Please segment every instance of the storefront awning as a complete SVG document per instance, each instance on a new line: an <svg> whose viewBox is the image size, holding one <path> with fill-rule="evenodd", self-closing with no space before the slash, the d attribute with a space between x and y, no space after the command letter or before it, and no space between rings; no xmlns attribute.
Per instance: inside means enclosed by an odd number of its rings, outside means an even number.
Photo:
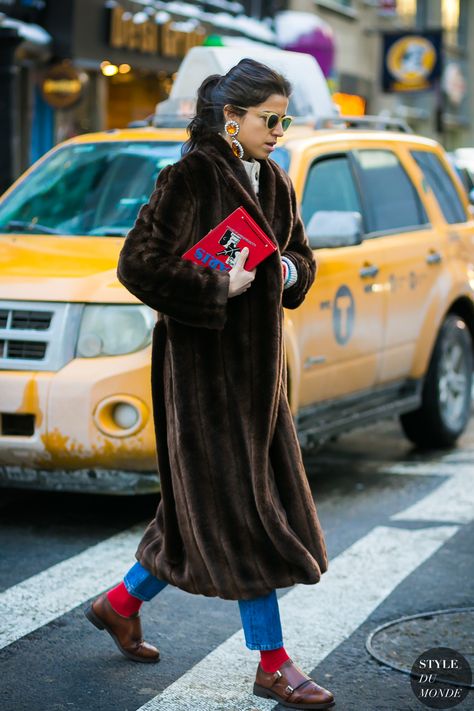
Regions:
<svg viewBox="0 0 474 711"><path fill-rule="evenodd" d="M36 24L28 23L15 19L9 17L0 13L0 28L4 28L14 29L21 38L32 44L46 46L50 44L52 40L51 35L43 28Z"/></svg>
<svg viewBox="0 0 474 711"><path fill-rule="evenodd" d="M50 49L52 42L52 37L45 29L38 25L33 23L29 23L12 18L0 12L0 31L5 30L14 31L21 41L16 51L19 59L24 58L31 58L43 61L47 60L50 56Z"/></svg>

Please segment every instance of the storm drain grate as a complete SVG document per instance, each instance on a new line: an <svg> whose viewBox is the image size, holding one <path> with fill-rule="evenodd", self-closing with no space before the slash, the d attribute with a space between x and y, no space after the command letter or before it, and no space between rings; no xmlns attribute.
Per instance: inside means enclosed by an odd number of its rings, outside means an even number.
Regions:
<svg viewBox="0 0 474 711"><path fill-rule="evenodd" d="M443 610L437 610L399 618L380 626L370 633L366 641L366 649L372 657L382 664L396 670L411 676L413 664L419 655L425 650L448 647L461 653L468 661L472 669L474 665L474 608L452 608ZM442 681L447 684L459 685L463 684L446 677ZM473 683L464 685L473 689Z"/></svg>

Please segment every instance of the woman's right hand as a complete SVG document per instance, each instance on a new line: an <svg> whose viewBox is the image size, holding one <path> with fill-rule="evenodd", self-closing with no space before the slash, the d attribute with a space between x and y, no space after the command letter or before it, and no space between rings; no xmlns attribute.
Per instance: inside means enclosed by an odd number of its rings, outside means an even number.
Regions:
<svg viewBox="0 0 474 711"><path fill-rule="evenodd" d="M230 278L230 282L228 298L230 298L241 294L249 288L255 277L256 269L249 271L245 270L244 266L249 253L248 247L244 247L241 252L239 252L235 266L229 271Z"/></svg>

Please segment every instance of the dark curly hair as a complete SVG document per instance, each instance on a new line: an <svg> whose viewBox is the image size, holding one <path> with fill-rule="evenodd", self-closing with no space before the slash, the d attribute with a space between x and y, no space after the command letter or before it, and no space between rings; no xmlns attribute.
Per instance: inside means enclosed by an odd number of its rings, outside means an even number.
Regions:
<svg viewBox="0 0 474 711"><path fill-rule="evenodd" d="M235 106L258 106L273 94L289 97L292 90L291 84L286 78L266 65L249 58L244 58L224 75L214 74L206 78L199 87L197 97L196 114L187 127L187 131L190 137L183 146L182 153L188 153L198 147L200 143L207 135L221 131L224 124L224 118L223 107L227 104ZM242 110L235 108L235 114L240 115L245 114Z"/></svg>

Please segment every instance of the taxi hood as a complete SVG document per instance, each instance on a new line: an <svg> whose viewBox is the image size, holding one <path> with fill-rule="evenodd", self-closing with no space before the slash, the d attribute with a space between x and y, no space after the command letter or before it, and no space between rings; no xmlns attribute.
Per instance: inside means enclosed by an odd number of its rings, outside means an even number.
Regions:
<svg viewBox="0 0 474 711"><path fill-rule="evenodd" d="M1 234L0 239L0 299L17 300L37 300L68 302L137 303L137 299L124 288L117 279L116 270L119 255L124 239L115 237L99 237L51 235L9 235Z"/></svg>

